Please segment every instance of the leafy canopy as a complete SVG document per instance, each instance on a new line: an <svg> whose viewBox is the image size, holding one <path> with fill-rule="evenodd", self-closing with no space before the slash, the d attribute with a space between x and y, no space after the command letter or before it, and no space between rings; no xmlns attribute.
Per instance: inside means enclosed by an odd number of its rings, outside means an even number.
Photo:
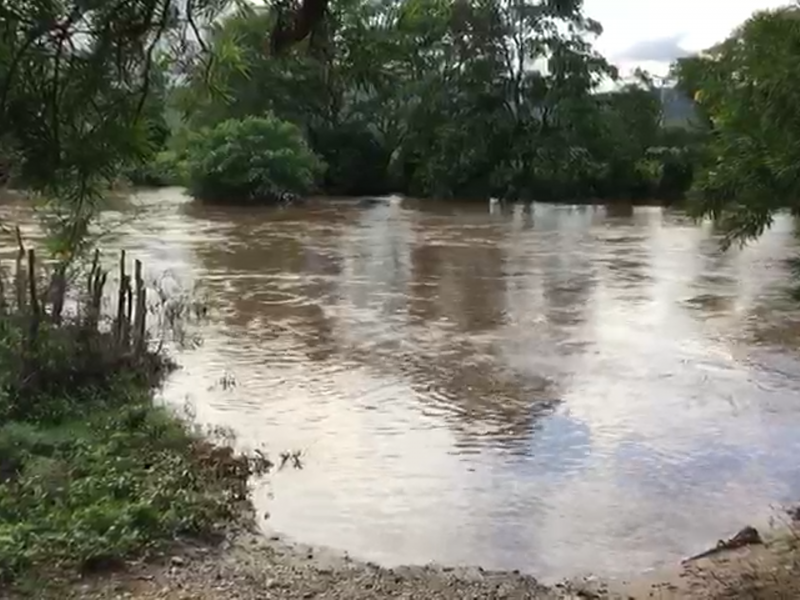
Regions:
<svg viewBox="0 0 800 600"><path fill-rule="evenodd" d="M800 63L797 59L797 50L800 46L800 12L795 6L756 13L722 43L697 56L678 61L673 69L681 87L696 98L711 131L705 164L694 186L696 202L693 208L698 216L710 216L719 221L727 232L726 243L743 242L757 237L771 224L774 213L787 207L796 214L800 212L800 101Z"/></svg>
<svg viewBox="0 0 800 600"><path fill-rule="evenodd" d="M177 66L170 59L181 56L198 69L196 47L188 42L190 32L199 32L199 26L216 18L227 5L227 0L18 0L0 3L0 151L13 166L16 184L41 195L56 251L73 254L85 243L88 227L105 190L125 165L148 158L163 135L163 121L158 92L165 87L170 74L167 68Z"/></svg>
<svg viewBox="0 0 800 600"><path fill-rule="evenodd" d="M216 23L209 37L209 49L216 58L216 76L227 92L224 96L209 94L202 69L190 70L187 81L175 89L171 97L184 113L187 128L197 130L231 118L240 119L269 112L298 126L315 152L329 165L319 185L328 193L354 195L401 192L424 196L484 198L488 195L547 198L679 194L686 187L685 167L677 180L665 164L686 159L683 154L663 152L645 156L647 148L667 146L657 93L645 79L608 96L595 93L602 79L616 76L615 70L593 48L592 41L602 28L585 15L582 1L508 0L394 0L378 3L365 0L339 0L329 4L324 33L288 48L279 57L264 52L264 31L270 31L280 13L249 4Z"/></svg>

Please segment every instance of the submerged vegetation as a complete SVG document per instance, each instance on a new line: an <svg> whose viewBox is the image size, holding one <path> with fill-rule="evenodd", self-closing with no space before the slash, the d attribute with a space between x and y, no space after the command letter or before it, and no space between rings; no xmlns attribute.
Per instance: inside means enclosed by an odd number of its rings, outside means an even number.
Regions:
<svg viewBox="0 0 800 600"><path fill-rule="evenodd" d="M586 13L580 0L510 3L500 0L445 2L426 0L307 2L294 15L290 4L275 1L260 5L222 0L193 0L184 8L168 0L120 3L129 26L120 37L110 11L75 5L73 10L31 0L8 12L0 69L9 74L1 108L6 127L0 151L21 185L42 193L44 201L81 208L68 218L55 219L62 245L76 244L107 182L123 173L137 185L187 185L198 198L228 202L272 201L313 191L336 195L403 193L424 197L570 201L578 199L678 200L691 189L696 213L725 220L733 237L750 238L769 222L769 214L793 201L791 92L794 86L787 48L798 26L793 8L756 14L725 42L697 56L678 61L670 77L661 80L640 72L624 77L592 46L603 27ZM252 136L255 123L272 123L274 134ZM30 81L19 76L25 70L37 75ZM278 131L293 131L282 143ZM77 46L73 36L89 35ZM765 43L762 36L787 42Z"/></svg>
<svg viewBox="0 0 800 600"><path fill-rule="evenodd" d="M798 24L795 7L757 13L724 42L699 55L678 61L669 77L660 80L642 72L623 77L592 45L603 27L585 12L582 0L479 1L397 0L377 4L363 0L249 3L230 0L152 0L96 6L75 1L58 4L29 0L1 8L4 26L0 36L1 116L0 169L20 186L37 193L46 209L54 252L78 255L105 188L123 173L138 185L186 184L198 197L228 202L272 201L312 190L337 195L401 193L424 197L571 201L577 199L677 200L691 190L693 211L724 221L732 239L750 239L768 225L771 214L795 202L794 171L792 47ZM256 133L255 123L270 123L274 133Z"/></svg>
<svg viewBox="0 0 800 600"><path fill-rule="evenodd" d="M380 4L349 0L329 4L322 26L313 36L274 56L265 50L265 35L280 19L279 5L263 7L247 4L208 25L203 37L215 66L212 86L203 63L189 67L163 89L161 110L170 116L171 133L156 164L159 182L185 184L191 161L199 166L201 157L188 158L188 141L197 133L225 122L268 116L294 125L326 168L315 171L314 187L320 192L339 196L400 192L421 197L541 200L614 199L674 201L689 196L688 207L698 216L716 218L730 234L726 241L753 239L770 223L771 214L796 204L795 139L793 42L800 31L795 7L758 12L725 41L697 55L676 62L668 78L658 80L642 72L624 78L593 48L592 41L603 29L585 13L581 2L448 2L401 0ZM244 173L237 185L256 187ZM249 194L237 193L225 201L246 200ZM302 194L305 183L289 191Z"/></svg>

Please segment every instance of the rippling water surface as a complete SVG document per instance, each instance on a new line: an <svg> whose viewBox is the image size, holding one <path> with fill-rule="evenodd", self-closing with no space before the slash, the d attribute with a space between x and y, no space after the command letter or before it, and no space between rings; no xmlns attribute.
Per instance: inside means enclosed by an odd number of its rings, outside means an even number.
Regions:
<svg viewBox="0 0 800 600"><path fill-rule="evenodd" d="M167 384L164 397L178 405L190 401L200 421L232 427L244 445L304 450L304 470L282 469L258 495L259 507L270 512L270 526L301 541L346 550L356 556L389 564L435 561L520 569L550 578L590 571L610 576L631 574L678 559L769 514L771 505L800 498L800 403L799 318L784 301L785 259L794 247L790 221L782 219L757 245L721 254L711 230L657 207L632 210L544 205L492 215L482 206L403 202L360 208L346 202L320 201L291 211L216 209L194 205L177 189L139 194L140 219L125 222L107 243L144 260L147 271L196 286L209 300L212 321L203 329L204 345L180 355L183 368ZM25 210L7 203L0 215L31 225ZM232 388L218 384L226 374L237 382ZM129 207L105 219L125 217Z"/></svg>

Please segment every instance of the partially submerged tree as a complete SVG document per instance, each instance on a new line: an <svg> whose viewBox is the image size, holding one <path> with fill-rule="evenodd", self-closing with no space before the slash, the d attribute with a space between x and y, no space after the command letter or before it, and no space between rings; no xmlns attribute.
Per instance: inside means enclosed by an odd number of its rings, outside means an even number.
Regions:
<svg viewBox="0 0 800 600"><path fill-rule="evenodd" d="M195 129L269 112L300 127L317 154L329 165L321 185L332 193L368 194L402 190L421 195L484 197L490 195L549 197L637 194L653 187L654 157L636 168L636 155L652 144L658 117L644 91L628 90L609 104L593 93L601 79L616 74L590 43L601 27L584 14L582 0L338 0L329 4L306 0L299 5L277 0L262 7L238 0L62 0L21 0L12 4L0 0L0 73L6 89L0 100L0 121L9 141L0 140L0 158L15 155L20 183L49 199L60 249L73 253L79 247L103 190L125 164L142 162L164 143L164 101L177 101L189 116L188 125ZM185 163L185 148L171 147L160 155L156 174L183 173L184 167L172 169L169 158ZM271 36L276 53L264 51L265 40ZM638 124L633 130L623 124L631 118Z"/></svg>
<svg viewBox="0 0 800 600"><path fill-rule="evenodd" d="M323 170L323 165L308 147L299 129L270 115L261 118L251 117L240 120L231 119L205 130L196 136L189 158L189 188L196 198L218 203L245 203L260 204L277 203L312 190L317 174Z"/></svg>

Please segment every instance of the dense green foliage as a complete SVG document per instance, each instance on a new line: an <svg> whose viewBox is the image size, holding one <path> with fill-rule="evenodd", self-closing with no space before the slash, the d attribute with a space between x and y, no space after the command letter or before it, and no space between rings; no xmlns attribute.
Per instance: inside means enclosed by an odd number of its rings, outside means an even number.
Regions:
<svg viewBox="0 0 800 600"><path fill-rule="evenodd" d="M0 280L0 518L0 587L44 581L50 583L76 572L106 566L165 547L181 536L214 536L239 519L248 496L248 477L269 468L269 461L234 455L230 448L212 446L166 410L153 406L151 392L169 366L165 358L132 341L129 335L113 332L130 331L135 318L106 332L87 303L76 313L57 318L44 301L35 309L34 294L24 300L28 287L19 275L28 271L23 263L13 282ZM105 281L105 276L96 271L94 281Z"/></svg>
<svg viewBox="0 0 800 600"><path fill-rule="evenodd" d="M710 131L703 164L694 188L696 199L694 207L698 215L710 215L720 222L728 234L727 241L745 241L759 236L770 224L775 211L788 208L800 213L800 114L797 109L800 98L800 66L797 49L800 45L800 14L795 7L757 13L739 28L725 41L700 55L679 61L674 67L680 86L698 99L701 113Z"/></svg>
<svg viewBox="0 0 800 600"><path fill-rule="evenodd" d="M323 169L318 158L309 148L299 129L294 125L269 115L261 118L249 117L241 120L231 119L203 131L195 137L189 156L189 188L196 198L217 202L277 202L288 196L306 193L311 189L317 176Z"/></svg>
<svg viewBox="0 0 800 600"><path fill-rule="evenodd" d="M136 186L151 187L159 187L173 185L187 185L189 168L186 156L173 149L165 149L156 153L150 160L130 166L124 170L124 174L129 181Z"/></svg>
<svg viewBox="0 0 800 600"><path fill-rule="evenodd" d="M174 49L185 58L185 67L203 62L186 42L186 32L213 18L229 3L225 0L121 0L113 2L18 0L0 3L0 161L11 171L16 185L40 195L45 222L50 228L52 250L62 256L75 256L91 242L86 233L107 188L124 167L149 160L169 133L163 110L168 78L168 66L174 71L178 65L168 60Z"/></svg>
<svg viewBox="0 0 800 600"><path fill-rule="evenodd" d="M489 195L545 199L616 197L680 196L691 178L691 153L684 138L674 147L675 136L661 125L662 113L657 90L645 77L622 86L614 94L596 94L600 81L617 76L614 70L591 46L591 39L600 32L600 25L583 14L582 1L534 1L512 4L496 0L451 3L434 0L398 0L378 4L359 0L333 2L326 24L325 43L310 50L307 42L277 57L264 52L264 32L271 30L275 13L248 5L208 30L209 51L215 56L217 89L210 89L203 69L189 70L188 80L171 91L168 105L184 112L184 128L195 131L229 120L269 114L296 125L328 168L316 181L319 190L332 194L369 194L401 192L422 196L485 198Z"/></svg>
<svg viewBox="0 0 800 600"><path fill-rule="evenodd" d="M617 75L590 43L602 28L584 14L581 0L528 0L514 4L498 0L394 0L382 3L342 0L331 3L323 22L308 39L276 56L267 51L267 37L282 13L278 2L265 9L225 0L192 0L186 5L168 0L122 0L114 5L28 0L2 10L8 24L0 34L0 72L6 80L0 112L5 137L0 142L0 162L11 156L19 183L57 202L49 207L59 252L79 246L105 187L123 170L135 184L186 184L188 148L165 134L180 138L230 120L270 115L297 126L327 170L315 169L317 188L332 195L401 192L424 196L484 198L488 195L535 198L681 196L692 154L667 142L657 91L644 78L611 94L596 94L600 81ZM186 31L199 33L200 43L187 44ZM236 10L219 15L235 3Z"/></svg>

